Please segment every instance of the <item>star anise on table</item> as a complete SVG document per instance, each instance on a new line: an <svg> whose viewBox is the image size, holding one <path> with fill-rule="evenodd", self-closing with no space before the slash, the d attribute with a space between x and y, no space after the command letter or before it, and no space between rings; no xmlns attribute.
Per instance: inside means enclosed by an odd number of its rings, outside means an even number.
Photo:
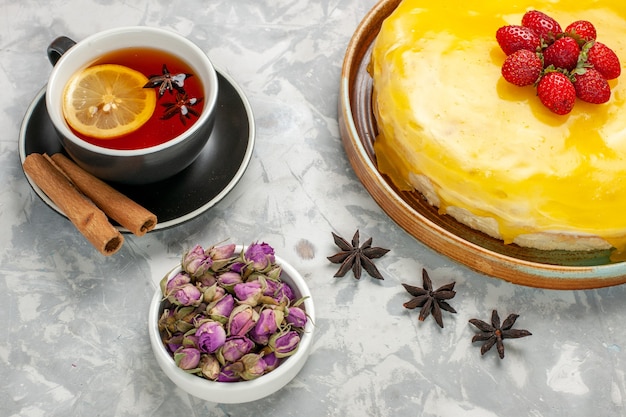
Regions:
<svg viewBox="0 0 626 417"><path fill-rule="evenodd" d="M423 321L432 313L433 317L439 326L443 329L442 310L454 313L457 311L445 301L452 299L457 293L453 290L455 282L444 285L433 291L432 282L426 270L422 269L423 288L418 287L403 283L404 288L414 297L409 301L403 304L404 307L410 309L421 307L421 309L418 317L419 321Z"/></svg>
<svg viewBox="0 0 626 417"><path fill-rule="evenodd" d="M533 335L528 330L512 329L515 322L519 316L518 314L510 314L501 325L500 320L497 310L492 310L491 324L477 319L472 319L468 321L482 332L476 334L472 339L472 343L479 341L485 341L481 347L481 355L483 355L492 348L495 343L500 359L504 359L504 348L503 339L510 338L519 338Z"/></svg>
<svg viewBox="0 0 626 417"><path fill-rule="evenodd" d="M360 279L363 269L374 278L383 280L384 278L371 259L379 258L386 254L390 250L379 247L372 247L372 237L368 239L359 247L359 231L357 230L350 243L331 231L335 244L342 250L336 254L326 258L333 263L342 263L334 277L343 277L351 269L355 278Z"/></svg>

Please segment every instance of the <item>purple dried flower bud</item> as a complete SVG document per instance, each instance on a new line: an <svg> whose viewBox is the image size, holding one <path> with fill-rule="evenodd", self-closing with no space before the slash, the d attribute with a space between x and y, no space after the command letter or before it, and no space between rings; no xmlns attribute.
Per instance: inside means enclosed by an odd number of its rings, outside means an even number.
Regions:
<svg viewBox="0 0 626 417"><path fill-rule="evenodd" d="M239 362L228 364L221 368L219 375L217 379L218 382L237 382L241 380L239 373L243 369L243 365Z"/></svg>
<svg viewBox="0 0 626 417"><path fill-rule="evenodd" d="M203 275L194 277L197 284L203 287L210 287L214 285L217 281L217 280L214 274L210 272L205 272Z"/></svg>
<svg viewBox="0 0 626 417"><path fill-rule="evenodd" d="M231 313L234 308L235 301L231 294L227 294L217 301L211 306L207 307L207 312L214 320L218 320L221 322L226 322Z"/></svg>
<svg viewBox="0 0 626 417"><path fill-rule="evenodd" d="M233 336L235 335L244 336L254 327L260 315L249 305L243 304L234 308L229 318L228 325L229 335Z"/></svg>
<svg viewBox="0 0 626 417"><path fill-rule="evenodd" d="M298 307L290 307L286 309L286 319L288 323L296 327L304 328L307 322L307 317L306 313L302 308Z"/></svg>
<svg viewBox="0 0 626 417"><path fill-rule="evenodd" d="M202 305L201 302L199 306L178 306L175 310L174 316L176 320L173 326L170 330L173 332L178 332L185 333L191 329L195 327L192 323L197 315L196 308L201 308Z"/></svg>
<svg viewBox="0 0 626 417"><path fill-rule="evenodd" d="M264 294L270 296L275 300L277 304L285 304L289 303L294 300L294 296L293 292L290 287L287 283L270 279L266 279L266 288Z"/></svg>
<svg viewBox="0 0 626 417"><path fill-rule="evenodd" d="M283 282L279 292L275 297L278 300L284 301L285 298L291 302L295 301L295 296L291 287L285 282Z"/></svg>
<svg viewBox="0 0 626 417"><path fill-rule="evenodd" d="M262 270L266 268L275 262L274 250L269 244L265 243L256 243L249 245L244 254L244 258L251 263L254 268L258 270Z"/></svg>
<svg viewBox="0 0 626 417"><path fill-rule="evenodd" d="M197 343L200 350L207 353L213 353L219 349L225 343L226 335L224 328L219 322L211 321L205 321L196 329L195 336L197 339Z"/></svg>
<svg viewBox="0 0 626 417"><path fill-rule="evenodd" d="M189 347L187 348L182 348L178 349L174 355L174 359L177 366L184 370L191 370L197 368L200 361L200 352L194 348Z"/></svg>
<svg viewBox="0 0 626 417"><path fill-rule="evenodd" d="M276 333L270 337L269 344L275 354L277 358L283 358L291 355L295 353L299 344L300 340L299 334L296 331L291 330L279 333Z"/></svg>
<svg viewBox="0 0 626 417"><path fill-rule="evenodd" d="M198 305L202 300L202 294L196 286L192 284L185 284L167 298L174 304L186 306Z"/></svg>
<svg viewBox="0 0 626 417"><path fill-rule="evenodd" d="M171 353L175 353L180 347L181 349L183 338L183 334L181 333L175 333L177 334L173 334L170 338L162 340L167 347Z"/></svg>
<svg viewBox="0 0 626 417"><path fill-rule="evenodd" d="M282 322L284 315L282 311L269 308L262 310L259 314L259 319L253 329L249 333L250 338L260 345L267 345L270 337L273 334L277 331L279 326Z"/></svg>
<svg viewBox="0 0 626 417"><path fill-rule="evenodd" d="M180 271L173 277L167 282L165 289L165 294L169 294L179 289L186 284L190 284L191 280L190 276L184 271Z"/></svg>
<svg viewBox="0 0 626 417"><path fill-rule="evenodd" d="M235 285L243 282L242 276L238 273L231 271L223 273L218 276L217 281L221 286L230 289Z"/></svg>
<svg viewBox="0 0 626 417"><path fill-rule="evenodd" d="M234 287L234 291L236 296L240 303L245 304L252 306L256 306L258 304L259 300L263 294L263 290L262 285L260 281L251 281L244 283L236 284Z"/></svg>
<svg viewBox="0 0 626 417"><path fill-rule="evenodd" d="M269 341L269 337L271 336L271 333L267 333L262 331L263 330L257 330L256 326L255 328L251 329L249 333L248 334L251 339L256 343L263 346L267 345Z"/></svg>
<svg viewBox="0 0 626 417"><path fill-rule="evenodd" d="M264 355L263 358L266 364L266 372L272 371L273 370L277 368L280 363L280 359L276 357L276 356L274 352L270 352L270 353Z"/></svg>
<svg viewBox="0 0 626 417"><path fill-rule="evenodd" d="M206 378L210 380L217 380L220 373L220 363L214 355L202 354L200 360L199 365L202 375Z"/></svg>
<svg viewBox="0 0 626 417"><path fill-rule="evenodd" d="M197 245L189 251L184 254L181 264L183 269L188 272L191 276L195 277L199 277L209 270L212 264L212 259L206 255L204 249L199 245Z"/></svg>
<svg viewBox="0 0 626 417"><path fill-rule="evenodd" d="M214 261L219 260L223 260L233 258L236 247L234 243L220 246L213 247L208 250L208 254Z"/></svg>
<svg viewBox="0 0 626 417"><path fill-rule="evenodd" d="M183 269L191 274L193 274L197 268L207 257L203 248L199 245L195 245L193 248L184 253L181 264Z"/></svg>
<svg viewBox="0 0 626 417"><path fill-rule="evenodd" d="M282 285L282 283L276 280L269 279L265 279L265 288L263 292L263 295L274 297L276 293L277 294L279 290Z"/></svg>
<svg viewBox="0 0 626 417"><path fill-rule="evenodd" d="M195 330L192 329L192 330L184 334L182 341L182 346L186 348L189 347L198 348L198 339L195 335Z"/></svg>
<svg viewBox="0 0 626 417"><path fill-rule="evenodd" d="M279 264L274 264L270 270L266 272L267 277L273 280L278 281L280 280L280 277L282 272L282 268Z"/></svg>
<svg viewBox="0 0 626 417"><path fill-rule="evenodd" d="M267 366L261 354L250 353L243 356L240 360L244 367L244 371L240 373L241 378L245 380L251 380L259 377L263 375L266 371Z"/></svg>
<svg viewBox="0 0 626 417"><path fill-rule="evenodd" d="M173 311L175 312L175 316L177 320L189 321L193 320L193 316L194 318L196 314L196 306L179 306Z"/></svg>
<svg viewBox="0 0 626 417"><path fill-rule="evenodd" d="M242 356L248 353L253 349L255 345L253 341L248 338L244 336L232 336L226 339L225 344L221 347L220 353L225 362L230 363L235 362L242 358Z"/></svg>
<svg viewBox="0 0 626 417"><path fill-rule="evenodd" d="M230 270L237 273L241 275L244 269L245 265L245 263L241 262L235 262L230 266Z"/></svg>
<svg viewBox="0 0 626 417"><path fill-rule="evenodd" d="M203 296L203 302L210 304L216 302L224 296L226 292L224 288L220 287L216 282L213 285L202 288Z"/></svg>

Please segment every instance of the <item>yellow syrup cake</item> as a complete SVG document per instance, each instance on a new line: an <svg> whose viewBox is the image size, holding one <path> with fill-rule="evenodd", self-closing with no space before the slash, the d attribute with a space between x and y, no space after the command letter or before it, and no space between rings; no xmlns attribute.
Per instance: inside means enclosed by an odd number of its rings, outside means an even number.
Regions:
<svg viewBox="0 0 626 417"><path fill-rule="evenodd" d="M506 56L496 41L495 32L504 25L519 25L524 13L532 9L540 10L558 21L564 29L570 22L584 19L592 22L597 30L597 40L611 47L622 60L626 59L626 2L619 0L569 2L562 0L542 0L509 2L488 0L473 3L457 0L430 2L423 0L404 0L384 22L374 42L369 70L374 84L373 109L379 133L374 144L378 167L400 190L418 190L440 213L452 216L462 223L509 243L546 250L591 250L616 248L615 253L623 253L626 244L626 81L610 80L611 98L606 104L592 104L578 100L569 114L554 114L539 101L535 86L519 87L504 81L501 71Z"/></svg>

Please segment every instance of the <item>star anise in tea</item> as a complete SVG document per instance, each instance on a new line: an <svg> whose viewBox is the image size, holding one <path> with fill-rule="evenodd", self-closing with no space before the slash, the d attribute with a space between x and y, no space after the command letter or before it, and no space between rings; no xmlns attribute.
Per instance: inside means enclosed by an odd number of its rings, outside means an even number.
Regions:
<svg viewBox="0 0 626 417"><path fill-rule="evenodd" d="M403 283L404 288L414 297L409 301L403 304L404 307L410 309L421 307L421 309L418 317L419 321L423 321L432 313L433 317L438 325L442 328L444 327L442 317L442 310L454 313L457 311L445 301L452 299L457 293L453 290L455 282L450 283L433 290L432 282L426 270L422 269L423 288L418 287Z"/></svg>
<svg viewBox="0 0 626 417"><path fill-rule="evenodd" d="M382 280L384 279L372 260L381 257L387 253L389 249L371 246L373 239L370 237L359 247L359 231L357 230L350 243L341 237L331 232L335 243L341 250L340 252L327 258L331 263L342 263L334 277L343 277L351 269L355 278L360 279L363 269L374 278Z"/></svg>
<svg viewBox="0 0 626 417"><path fill-rule="evenodd" d="M190 119L191 115L199 117L199 113L191 107L203 101L202 99L194 98L189 98L187 93L176 93L176 100L173 102L168 102L162 103L166 110L161 118L165 120L170 118L178 114L179 118L183 125L186 125L186 119Z"/></svg>
<svg viewBox="0 0 626 417"><path fill-rule="evenodd" d="M500 318L497 310L492 310L491 324L477 319L472 319L468 321L481 331L472 338L472 342L485 341L481 347L481 355L483 355L492 348L495 343L500 358L504 359L504 347L503 340L507 338L520 338L532 335L528 330L511 329L519 316L518 314L510 314L500 325Z"/></svg>
<svg viewBox="0 0 626 417"><path fill-rule="evenodd" d="M151 75L147 83L142 88L154 88L158 87L158 91L159 97L163 96L166 91L169 91L171 95L175 89L180 93L185 93L184 84L185 80L194 75L185 73L171 74L167 68L166 64L163 64L162 69L162 74L158 75Z"/></svg>

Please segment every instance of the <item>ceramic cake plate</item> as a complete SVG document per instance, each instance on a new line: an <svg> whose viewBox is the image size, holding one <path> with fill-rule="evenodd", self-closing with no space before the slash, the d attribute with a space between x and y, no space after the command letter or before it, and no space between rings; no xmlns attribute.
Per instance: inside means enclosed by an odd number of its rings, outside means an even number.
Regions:
<svg viewBox="0 0 626 417"><path fill-rule="evenodd" d="M255 141L255 129L252 111L248 101L240 87L229 76L218 70L219 92L215 124L209 140L196 160L187 168L178 174L165 180L145 185L109 184L118 190L157 215L158 223L155 230L167 228L182 223L202 214L226 196L236 185L243 175L250 161ZM63 152L56 132L47 114L44 87L37 95L31 104L23 120L19 138L19 152L21 161L31 153L54 153ZM38 186L28 179L33 189L46 204L63 215L62 211L48 198Z"/></svg>
<svg viewBox="0 0 626 417"><path fill-rule="evenodd" d="M410 234L433 249L479 272L517 284L550 289L584 289L604 287L626 283L626 262L610 262L608 251L579 252L557 251L544 251L509 245L470 228L445 215L441 215L417 192L406 192L398 190L389 179L377 170L373 144L377 134L376 122L372 112L372 80L367 71L373 42L379 31L383 21L399 4L401 0L382 0L368 13L355 32L347 48L342 70L339 103L339 122L343 144L352 167L362 183L374 199L393 220Z"/></svg>

